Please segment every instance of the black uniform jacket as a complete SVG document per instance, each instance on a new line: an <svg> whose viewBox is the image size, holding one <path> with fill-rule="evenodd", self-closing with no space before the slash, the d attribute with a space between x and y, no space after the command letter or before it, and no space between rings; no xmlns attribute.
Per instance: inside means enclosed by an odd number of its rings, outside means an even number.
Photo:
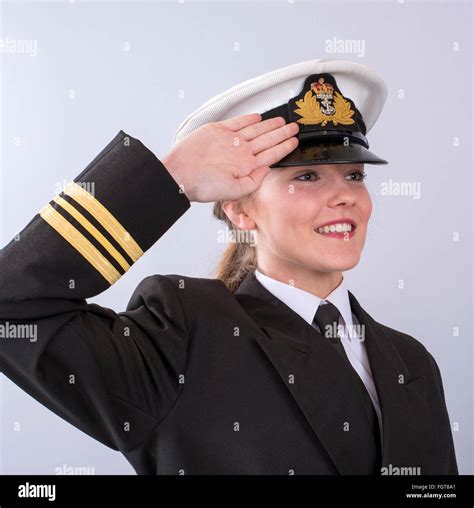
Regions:
<svg viewBox="0 0 474 508"><path fill-rule="evenodd" d="M162 163L139 141L120 131L114 139L66 189L45 206L0 253L0 368L7 377L50 410L105 445L123 453L138 474L365 474L369 471L367 447L372 446L361 397L342 359L314 328L264 288L250 271L235 295L219 280L171 274L147 276L136 288L125 311L118 313L85 300L106 290L190 208L190 202ZM418 474L458 474L456 458L439 368L430 353L416 339L374 321L350 292L350 304L360 323L366 326L366 345L383 416L382 466L393 472L402 467L419 468Z"/></svg>

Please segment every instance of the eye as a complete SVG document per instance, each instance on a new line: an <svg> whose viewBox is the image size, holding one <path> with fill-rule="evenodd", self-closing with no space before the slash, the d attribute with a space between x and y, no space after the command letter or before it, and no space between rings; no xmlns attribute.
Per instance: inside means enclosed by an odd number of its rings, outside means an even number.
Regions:
<svg viewBox="0 0 474 508"><path fill-rule="evenodd" d="M355 181L363 181L367 176L366 172L363 170L359 170L352 172L347 176L353 177L355 174L356 178L350 178L350 180Z"/></svg>
<svg viewBox="0 0 474 508"><path fill-rule="evenodd" d="M309 179L303 179L303 177L312 176L316 177L318 175L312 171L311 171L304 174L300 175L294 179L301 181L313 181Z"/></svg>

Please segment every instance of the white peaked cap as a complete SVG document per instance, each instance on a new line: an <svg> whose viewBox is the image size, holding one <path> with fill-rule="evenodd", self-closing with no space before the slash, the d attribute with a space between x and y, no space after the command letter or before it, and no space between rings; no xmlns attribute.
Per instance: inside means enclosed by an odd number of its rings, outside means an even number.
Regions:
<svg viewBox="0 0 474 508"><path fill-rule="evenodd" d="M178 128L174 140L175 144L206 123L219 121L249 113L264 113L286 104L301 93L308 77L317 74L330 74L343 97L351 101L362 118L365 129L362 133L365 147L356 146L372 159L362 161L381 165L387 162L366 150L368 143L364 135L372 128L382 111L387 95L387 87L383 79L367 66L350 61L337 59L316 59L302 62L278 69L247 80L234 86L210 99L185 118ZM341 126L338 128L333 125L331 132L336 130L340 133ZM270 115L268 116L281 116L280 114ZM319 125L319 131L323 130ZM321 143L321 135L318 142Z"/></svg>

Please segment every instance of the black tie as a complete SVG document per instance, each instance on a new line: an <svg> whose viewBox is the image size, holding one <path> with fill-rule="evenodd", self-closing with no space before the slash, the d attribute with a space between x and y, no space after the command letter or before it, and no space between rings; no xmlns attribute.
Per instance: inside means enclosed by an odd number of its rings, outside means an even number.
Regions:
<svg viewBox="0 0 474 508"><path fill-rule="evenodd" d="M381 466L381 445L379 424L375 409L369 394L362 380L348 358L341 340L337 329L339 322L340 313L336 306L329 302L325 304L321 303L318 308L313 322L318 325L322 335L335 347L346 363L348 368L354 373L354 377L357 381L357 384L363 396L366 410L374 437L376 451L375 464L375 474L379 474Z"/></svg>

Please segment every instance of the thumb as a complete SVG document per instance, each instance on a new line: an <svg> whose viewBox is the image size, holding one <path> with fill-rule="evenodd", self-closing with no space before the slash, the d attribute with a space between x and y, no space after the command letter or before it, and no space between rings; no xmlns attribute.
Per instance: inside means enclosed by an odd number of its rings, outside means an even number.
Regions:
<svg viewBox="0 0 474 508"><path fill-rule="evenodd" d="M268 166L260 166L254 170L246 176L239 179L239 186L243 196L254 191L259 188L263 180L268 173L272 169Z"/></svg>

